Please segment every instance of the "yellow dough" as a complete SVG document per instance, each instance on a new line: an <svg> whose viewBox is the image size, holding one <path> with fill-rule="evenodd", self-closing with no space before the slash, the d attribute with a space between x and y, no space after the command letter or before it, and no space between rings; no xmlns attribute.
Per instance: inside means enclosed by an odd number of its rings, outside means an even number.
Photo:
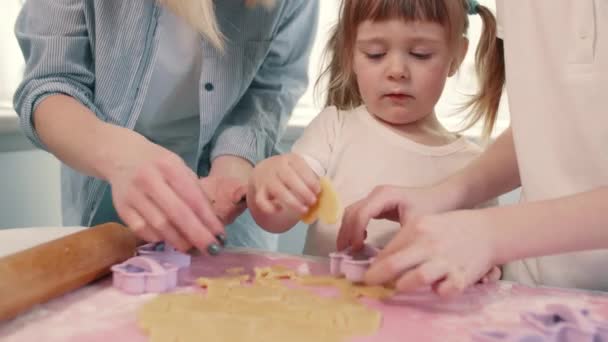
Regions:
<svg viewBox="0 0 608 342"><path fill-rule="evenodd" d="M250 342L267 341L315 341L332 342L345 341L356 336L367 336L377 331L381 323L381 313L369 308L353 299L360 296L377 296L378 289L360 290L363 288L352 285L349 288L347 280L327 277L298 276L290 269L279 266L255 269L255 276L251 284L247 275L230 275L218 278L200 278L197 283L208 290L206 295L199 293L163 294L143 305L138 314L138 325L150 338L152 342L170 341L174 342L223 341L229 342L244 341ZM296 283L306 286L331 286L339 288L344 296L333 297L321 296L302 288L287 287L281 281L286 278L295 279ZM344 288L352 291L345 295Z"/></svg>
<svg viewBox="0 0 608 342"><path fill-rule="evenodd" d="M321 177L320 180L321 191L318 197L317 201L301 219L304 223L311 224L315 222L318 218L326 224L334 224L337 222L340 209L339 199L336 192L333 188L329 179L325 177Z"/></svg>

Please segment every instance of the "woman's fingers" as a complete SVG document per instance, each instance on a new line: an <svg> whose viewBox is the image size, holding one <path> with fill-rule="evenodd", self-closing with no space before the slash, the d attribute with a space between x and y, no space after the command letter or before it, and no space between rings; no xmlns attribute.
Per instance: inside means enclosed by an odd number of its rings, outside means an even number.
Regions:
<svg viewBox="0 0 608 342"><path fill-rule="evenodd" d="M158 230L162 229L163 235L167 235L176 240L175 248L187 250L193 245L204 252L211 244L219 244L213 235L203 223L198 218L194 212L175 192L165 180L161 172L155 169L151 169L143 176L138 179L138 187L143 190L147 197L154 205L158 210L152 210L150 205L146 204L147 210L151 213L157 213L152 217L145 220L153 219L152 225ZM180 237L184 237L188 243L184 244L180 239ZM170 229L177 229L177 232L166 232ZM159 227L161 225L166 228Z"/></svg>
<svg viewBox="0 0 608 342"><path fill-rule="evenodd" d="M216 236L225 234L224 227L221 221L215 214L210 202L199 184L198 177L181 162L175 165L161 164L160 169L165 180L172 190L188 208L188 211L192 211L196 217L196 221L201 222L199 226L211 231L212 235Z"/></svg>
<svg viewBox="0 0 608 342"><path fill-rule="evenodd" d="M177 231L173 232L175 229L170 220L160 208L156 205L157 204L144 194L141 192L134 196L132 204L137 211L146 223L146 226L155 231L157 236L169 243L177 249L181 251L187 251L193 245Z"/></svg>
<svg viewBox="0 0 608 342"><path fill-rule="evenodd" d="M117 211L119 215L127 226L138 236L142 239L147 242L157 242L162 241L161 235L152 227L148 225L142 216L138 213L136 209L132 207L128 207L124 209L116 207Z"/></svg>

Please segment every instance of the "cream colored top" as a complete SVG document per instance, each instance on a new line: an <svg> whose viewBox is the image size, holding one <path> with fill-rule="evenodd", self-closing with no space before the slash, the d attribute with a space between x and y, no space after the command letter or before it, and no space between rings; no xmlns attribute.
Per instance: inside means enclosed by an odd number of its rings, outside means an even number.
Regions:
<svg viewBox="0 0 608 342"><path fill-rule="evenodd" d="M403 136L377 121L363 106L350 111L337 111L335 107L328 107L316 117L293 147L293 152L303 156L318 175L328 176L332 182L344 208L370 193L376 186L386 184L415 187L433 184L462 168L481 153L481 148L462 137L447 145L434 147L417 143ZM339 224L331 225L316 222L310 226L304 250L305 254L326 256L335 250ZM367 242L380 247L384 246L394 235L400 225L386 220L374 220L369 224Z"/></svg>
<svg viewBox="0 0 608 342"><path fill-rule="evenodd" d="M501 26L499 31L505 42L508 93L514 139L522 184L523 201L534 201L558 198L608 185L608 2L603 0L497 0L497 12ZM526 283L608 290L608 250L602 250L525 260L508 265L505 269L505 278ZM585 221L575 228L584 234Z"/></svg>

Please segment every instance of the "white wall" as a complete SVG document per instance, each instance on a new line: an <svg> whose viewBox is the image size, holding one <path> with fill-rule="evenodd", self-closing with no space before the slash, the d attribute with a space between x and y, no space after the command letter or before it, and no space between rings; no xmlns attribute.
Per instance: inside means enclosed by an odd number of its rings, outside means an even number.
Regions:
<svg viewBox="0 0 608 342"><path fill-rule="evenodd" d="M61 225L59 181L59 165L55 158L45 152L34 150L28 151L0 153L0 229L15 227L48 226L57 226Z"/></svg>

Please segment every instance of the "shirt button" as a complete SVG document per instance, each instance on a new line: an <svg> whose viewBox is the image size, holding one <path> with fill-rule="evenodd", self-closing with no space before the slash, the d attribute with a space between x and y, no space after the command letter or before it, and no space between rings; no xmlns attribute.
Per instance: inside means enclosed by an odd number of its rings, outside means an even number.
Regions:
<svg viewBox="0 0 608 342"><path fill-rule="evenodd" d="M212 83L207 83L204 85L205 89L205 90L210 91L211 91L215 88L214 87Z"/></svg>

